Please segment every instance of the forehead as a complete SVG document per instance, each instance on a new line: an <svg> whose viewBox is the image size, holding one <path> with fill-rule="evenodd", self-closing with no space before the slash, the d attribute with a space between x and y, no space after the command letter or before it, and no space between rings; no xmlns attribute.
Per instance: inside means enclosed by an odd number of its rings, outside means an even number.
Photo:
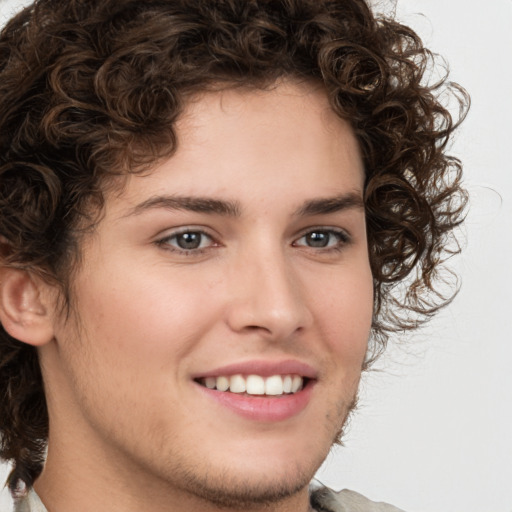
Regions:
<svg viewBox="0 0 512 512"><path fill-rule="evenodd" d="M268 199L272 196L286 198L296 195L298 203L312 196L331 196L348 192L362 194L364 173L357 140L349 123L335 114L322 87L313 83L282 82L264 90L251 88L234 88L199 93L190 98L176 124L177 148L172 157L160 163L144 175L129 175L126 187L120 195L131 204L145 196L176 193L183 196L217 197L240 200Z"/></svg>
<svg viewBox="0 0 512 512"><path fill-rule="evenodd" d="M252 157L262 158L261 149L266 148L265 153L270 158L274 149L274 154L280 154L279 147L284 143L311 150L311 153L323 152L327 158L333 151L347 153L351 152L350 157L355 159L359 158L359 149L353 132L348 122L340 118L331 108L323 85L315 82L300 83L290 80L283 80L266 89L246 88L233 88L212 92L204 92L191 98L176 126L180 153L195 151L197 147L209 144L210 151L216 148L220 156L225 151L229 151L233 157L243 156L247 161ZM242 139L253 141L251 145L256 154L246 153L242 155L237 154L237 143ZM293 158L299 151L290 152L289 157ZM244 150L248 149L249 144L244 144Z"/></svg>

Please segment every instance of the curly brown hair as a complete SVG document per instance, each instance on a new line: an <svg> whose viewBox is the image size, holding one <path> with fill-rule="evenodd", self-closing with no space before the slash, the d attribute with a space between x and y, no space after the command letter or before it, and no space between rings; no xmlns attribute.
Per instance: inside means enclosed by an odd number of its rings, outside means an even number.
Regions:
<svg viewBox="0 0 512 512"><path fill-rule="evenodd" d="M443 79L432 85L424 77L433 57L411 29L387 18L376 18L363 0L37 0L12 19L0 34L0 241L2 265L25 269L60 284L66 299L71 276L79 261L79 241L84 229L92 228L102 210L104 189L112 184L112 176L151 168L157 160L171 156L177 145L174 125L190 95L209 88L245 86L266 88L282 77L323 83L333 110L350 123L358 139L366 171L365 196L370 257L375 293L372 357L383 348L390 333L417 327L449 301L454 291L447 291L440 268L457 246L452 244L454 228L461 223L467 196L461 186L461 162L445 153L451 134L465 114L469 99L463 89ZM10 337L0 326L0 458L14 462L9 484L12 490L22 482L30 486L41 472L48 433L48 413L36 349ZM456 121L438 98L448 92L460 108Z"/></svg>

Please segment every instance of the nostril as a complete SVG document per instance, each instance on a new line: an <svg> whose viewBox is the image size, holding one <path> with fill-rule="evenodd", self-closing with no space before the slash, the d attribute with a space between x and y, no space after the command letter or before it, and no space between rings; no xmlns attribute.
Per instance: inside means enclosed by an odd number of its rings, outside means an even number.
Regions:
<svg viewBox="0 0 512 512"><path fill-rule="evenodd" d="M264 330L269 330L268 328L256 325L250 325L246 326L247 331L248 330L255 331L263 329Z"/></svg>

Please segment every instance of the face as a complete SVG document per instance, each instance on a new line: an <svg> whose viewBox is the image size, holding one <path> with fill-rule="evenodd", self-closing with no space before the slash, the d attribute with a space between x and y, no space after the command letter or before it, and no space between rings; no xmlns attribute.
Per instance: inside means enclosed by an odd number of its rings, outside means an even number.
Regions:
<svg viewBox="0 0 512 512"><path fill-rule="evenodd" d="M362 201L363 167L352 129L331 111L324 93L314 86L283 83L268 91L229 90L204 94L191 101L177 126L179 145L176 154L146 175L131 175L122 191L107 197L105 214L94 233L83 241L81 266L71 288L74 313L67 320L56 314L54 324L55 340L41 351L52 423L48 459L57 458L64 439L84 459L102 461L94 470L105 479L115 470L117 481L127 478L139 493L159 485L167 491L223 503L272 499L302 490L326 456L345 419L356 394L371 324L373 299Z"/></svg>

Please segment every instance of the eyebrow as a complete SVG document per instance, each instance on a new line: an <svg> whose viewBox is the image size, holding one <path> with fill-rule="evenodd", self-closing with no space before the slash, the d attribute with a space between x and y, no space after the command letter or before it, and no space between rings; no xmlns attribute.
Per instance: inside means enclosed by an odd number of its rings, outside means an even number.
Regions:
<svg viewBox="0 0 512 512"><path fill-rule="evenodd" d="M328 214L350 209L364 209L364 202L361 193L352 192L328 198L322 198L306 201L296 212L296 216L302 217Z"/></svg>
<svg viewBox="0 0 512 512"><path fill-rule="evenodd" d="M171 210L182 210L195 212L221 215L223 216L236 217L240 216L241 209L239 203L234 201L220 200L206 197L174 196L162 195L164 196L154 196L139 204L129 211L127 216L133 215L137 215L149 210L161 208Z"/></svg>
<svg viewBox="0 0 512 512"><path fill-rule="evenodd" d="M128 212L126 216L138 215L146 211L156 209L181 210L232 217L240 217L242 209L240 205L237 201L225 200L205 197L187 196L173 196L163 195L152 197L137 205ZM305 201L294 213L294 216L303 217L328 214L355 208L364 208L364 203L361 193L353 192L331 197L314 199Z"/></svg>

